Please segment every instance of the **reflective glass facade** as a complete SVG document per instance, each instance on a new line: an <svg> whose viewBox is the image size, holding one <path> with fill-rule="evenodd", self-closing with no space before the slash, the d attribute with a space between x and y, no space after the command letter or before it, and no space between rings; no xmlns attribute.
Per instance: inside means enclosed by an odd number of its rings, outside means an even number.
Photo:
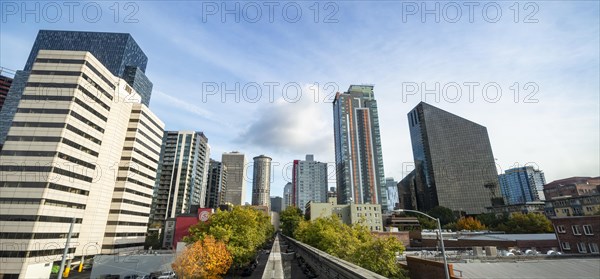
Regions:
<svg viewBox="0 0 600 279"><path fill-rule="evenodd" d="M528 202L544 200L543 193L543 186L545 183L545 178L544 173L539 170L536 170L530 166L510 169L499 175L500 186L503 197L508 205L517 204L522 204Z"/></svg>
<svg viewBox="0 0 600 279"><path fill-rule="evenodd" d="M377 106L373 91L373 86L365 85L351 85L347 93L337 94L333 103L335 152L336 156L337 194L338 203L342 204L351 203L363 204L367 203L374 204L381 204L383 210L387 210L387 190L385 186L385 182Z"/></svg>
<svg viewBox="0 0 600 279"><path fill-rule="evenodd" d="M425 103L419 103L408 115L409 126L414 157L419 185L415 185L418 209L425 212L438 205L469 214L477 214L486 212L486 208L495 204L503 204L502 198L498 184L498 178L493 154L486 127L470 121Z"/></svg>

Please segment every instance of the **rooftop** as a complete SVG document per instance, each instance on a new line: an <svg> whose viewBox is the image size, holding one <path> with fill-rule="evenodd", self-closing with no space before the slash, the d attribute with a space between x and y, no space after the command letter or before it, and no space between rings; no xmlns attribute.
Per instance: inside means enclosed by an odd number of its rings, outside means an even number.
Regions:
<svg viewBox="0 0 600 279"><path fill-rule="evenodd" d="M453 263L455 274L465 278L559 278L600 278L600 258L587 258L585 259L570 259L548 260L537 260L513 262L477 263Z"/></svg>

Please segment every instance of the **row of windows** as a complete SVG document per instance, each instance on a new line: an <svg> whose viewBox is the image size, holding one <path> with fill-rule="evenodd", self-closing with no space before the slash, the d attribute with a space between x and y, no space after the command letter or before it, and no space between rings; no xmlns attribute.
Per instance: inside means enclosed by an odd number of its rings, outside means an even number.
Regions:
<svg viewBox="0 0 600 279"><path fill-rule="evenodd" d="M0 204L42 204L42 198L0 198ZM85 209L86 205L82 204L75 203L56 200L49 199L45 199L43 203L45 205L73 208L80 209Z"/></svg>
<svg viewBox="0 0 600 279"><path fill-rule="evenodd" d="M137 233L126 232L122 233L105 233L105 237L131 237L140 236L144 236L148 235L144 232L145 233Z"/></svg>
<svg viewBox="0 0 600 279"><path fill-rule="evenodd" d="M145 117L146 117L148 121L152 123L158 130L163 131L163 129L160 125L150 118L150 116L145 112L140 110L141 114ZM137 110L133 110L132 112L137 112Z"/></svg>
<svg viewBox="0 0 600 279"><path fill-rule="evenodd" d="M25 222L42 222L65 223L72 223L72 218L68 217L48 216L34 215L0 215L0 221L4 221ZM83 218L75 218L75 224L81 224Z"/></svg>
<svg viewBox="0 0 600 279"><path fill-rule="evenodd" d="M74 178L80 180L88 182L92 182L93 180L93 178L85 175L80 174L65 170L55 167L53 168L53 172L59 174L64 175L68 177Z"/></svg>
<svg viewBox="0 0 600 279"><path fill-rule="evenodd" d="M54 255L60 255L63 253L64 249L53 249L51 250L46 250L24 251L4 251L0 250L0 258L19 258L34 257L38 257ZM76 248L69 248L67 253L74 253Z"/></svg>
<svg viewBox="0 0 600 279"><path fill-rule="evenodd" d="M23 188L47 188L60 191L72 193L87 196L89 195L89 191L79 189L53 183L39 182L7 181L0 182L0 187Z"/></svg>
<svg viewBox="0 0 600 279"><path fill-rule="evenodd" d="M32 70L30 73L33 75L51 75L70 76L80 76L81 74L81 72L77 71L63 71L45 70Z"/></svg>
<svg viewBox="0 0 600 279"><path fill-rule="evenodd" d="M143 121L138 123L140 124L146 128L153 134L158 137L162 139L163 137L163 135L161 135L158 133L148 125L144 122ZM131 119L130 122L133 123L137 122L140 120L138 119ZM128 131L135 131L138 129L134 128L129 128Z"/></svg>
<svg viewBox="0 0 600 279"><path fill-rule="evenodd" d="M90 149L65 138L63 138L62 141L62 143L64 143L76 149L84 152L90 154L95 157L98 157L99 153L96 151Z"/></svg>
<svg viewBox="0 0 600 279"><path fill-rule="evenodd" d="M84 138L90 141L99 145L101 145L102 142L98 139L73 126L69 124L67 124L66 127L67 129Z"/></svg>
<svg viewBox="0 0 600 279"><path fill-rule="evenodd" d="M132 178L127 177L117 177L117 181L125 181L145 187L149 189L153 189L153 186L142 182Z"/></svg>
<svg viewBox="0 0 600 279"><path fill-rule="evenodd" d="M105 130L101 127L93 122L89 120L83 116L74 111L71 111L70 113L73 117L77 119L83 123L99 131L99 132L104 133Z"/></svg>
<svg viewBox="0 0 600 279"><path fill-rule="evenodd" d="M103 102L97 97L88 90L85 88L81 86L77 86L77 90L78 89L88 97L108 111L110 111L110 106Z"/></svg>
<svg viewBox="0 0 600 279"><path fill-rule="evenodd" d="M144 227L148 225L147 223L137 222L118 221L108 221L107 224L108 225L129 226L144 226Z"/></svg>
<svg viewBox="0 0 600 279"><path fill-rule="evenodd" d="M576 243L578 252L581 253L588 253L588 249L586 248L589 248L589 253L597 254L600 253L599 249L598 244L594 243L589 243L586 247L586 243L582 242L578 242L580 243ZM563 242L561 243L563 250L571 250L571 247L569 242Z"/></svg>
<svg viewBox="0 0 600 279"><path fill-rule="evenodd" d="M156 172L157 170L149 165L141 161L136 158L132 157L122 157L121 160L130 160L152 171L152 172Z"/></svg>
<svg viewBox="0 0 600 279"><path fill-rule="evenodd" d="M95 164L89 163L85 161L79 159L65 154L61 152L58 152L58 157L60 158L79 165L95 170L96 166Z"/></svg>
<svg viewBox="0 0 600 279"><path fill-rule="evenodd" d="M136 216L149 217L149 214L145 213L132 211L124 210L120 210L116 209L118 210L110 210L109 214L110 213L115 214L120 214Z"/></svg>
<svg viewBox="0 0 600 279"><path fill-rule="evenodd" d="M127 170L131 172L139 175L146 178L153 180L155 179L155 177L148 175L138 170L137 169L130 166L127 166L123 167L119 167L119 170Z"/></svg>
<svg viewBox="0 0 600 279"><path fill-rule="evenodd" d="M88 182L92 182L92 177L87 176L79 174L69 171L61 169L57 167L47 166L30 166L8 165L0 165L0 171L13 172L50 172L58 174Z"/></svg>
<svg viewBox="0 0 600 279"><path fill-rule="evenodd" d="M153 139L140 129L138 129L132 128L134 129L128 128L128 131L134 130L132 131L138 131L136 132L142 135L151 142L155 144L155 146L161 146L162 144L163 143L159 143Z"/></svg>
<svg viewBox="0 0 600 279"><path fill-rule="evenodd" d="M28 233L18 232L14 233L0 232L0 239L60 239L67 238L68 233ZM77 238L79 237L79 233L72 233L71 238Z"/></svg>
<svg viewBox="0 0 600 279"><path fill-rule="evenodd" d="M133 147L124 147L123 150L128 151L134 151L140 155L141 155L151 161L157 164L158 164L158 160L157 160L152 157L151 157L145 153L141 150L137 148Z"/></svg>
<svg viewBox="0 0 600 279"><path fill-rule="evenodd" d="M74 97L72 96L62 96L42 95L31 95L27 94L29 95L23 95L20 100L30 100L42 102L55 101L72 101Z"/></svg>
<svg viewBox="0 0 600 279"><path fill-rule="evenodd" d="M114 189L115 192L125 192L140 196L148 198L152 198L154 196L137 191L127 188L125 188L119 187Z"/></svg>
<svg viewBox="0 0 600 279"><path fill-rule="evenodd" d="M67 114L69 113L69 109L58 109L40 108L19 108L16 113L29 113L48 114Z"/></svg>
<svg viewBox="0 0 600 279"><path fill-rule="evenodd" d="M103 244L102 249L117 249L135 247L142 247L146 244L142 242L143 243L132 243L124 244L108 245L104 245Z"/></svg>
<svg viewBox="0 0 600 279"><path fill-rule="evenodd" d="M107 117L106 117L98 112L94 109L82 101L77 98L74 98L75 103L76 103L94 115L105 122L107 121Z"/></svg>
<svg viewBox="0 0 600 279"><path fill-rule="evenodd" d="M126 137L125 140L128 141L132 141L136 142L145 147L152 152L157 155L160 156L160 152L150 146L139 139L134 137Z"/></svg>
<svg viewBox="0 0 600 279"><path fill-rule="evenodd" d="M51 58L38 58L34 61L37 63L47 63L66 64L84 64L85 62L85 60L77 59L65 59L59 58L61 59Z"/></svg>
<svg viewBox="0 0 600 279"><path fill-rule="evenodd" d="M149 208L150 206L150 204L148 204L140 202L127 199L112 199L112 202L114 202L130 204L138 206L147 207Z"/></svg>
<svg viewBox="0 0 600 279"><path fill-rule="evenodd" d="M86 61L85 60L85 65L93 72L98 76L108 85L113 89L115 89L115 82L110 80L107 78L102 74L90 63Z"/></svg>
<svg viewBox="0 0 600 279"><path fill-rule="evenodd" d="M89 83L95 88L103 94L112 101L113 99L112 95L111 95L107 92L100 86L98 85L96 81L95 81L85 73L81 73L83 79L84 79ZM111 87L115 85L110 84L111 86ZM114 87L113 88L114 90Z"/></svg>

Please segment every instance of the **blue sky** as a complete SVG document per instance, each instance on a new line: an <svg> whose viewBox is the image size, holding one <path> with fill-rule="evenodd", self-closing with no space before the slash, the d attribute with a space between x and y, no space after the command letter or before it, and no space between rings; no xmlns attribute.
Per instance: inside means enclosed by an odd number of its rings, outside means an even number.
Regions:
<svg viewBox="0 0 600 279"><path fill-rule="evenodd" d="M1 5L0 66L11 69L22 69L38 29L130 32L149 58L146 74L155 83L150 108L164 121L168 130L199 130L208 135L212 157L219 160L221 152L239 150L250 158L265 153L275 161L271 194L280 196L289 174L290 161L314 154L316 160L334 163L331 93L345 91L350 84L374 84L379 107L385 174L399 180L412 169L412 155L406 115L418 102L424 101L487 127L499 171L517 165L534 164L544 171L548 181L571 176L598 176L600 167L600 42L599 1L481 2L472 8L461 2L353 1L291 1L272 4L273 13L270 19L268 3L255 1L170 1L126 2L104 1L74 6L72 21L69 17L69 6L62 2L2 1ZM423 14L423 8L431 10L439 5L439 23L434 14ZM23 13L24 8L35 11L38 15ZM422 95L424 87L436 93ZM472 101L469 96L469 85L473 85ZM245 200L250 201L250 182ZM223 8L234 11L230 14L222 14ZM226 88L233 93L222 96ZM330 184L334 186L333 173Z"/></svg>

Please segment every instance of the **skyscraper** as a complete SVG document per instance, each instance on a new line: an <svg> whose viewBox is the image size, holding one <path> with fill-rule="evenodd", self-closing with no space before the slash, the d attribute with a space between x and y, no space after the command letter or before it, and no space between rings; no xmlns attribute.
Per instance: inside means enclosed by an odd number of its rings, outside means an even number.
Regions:
<svg viewBox="0 0 600 279"><path fill-rule="evenodd" d="M0 112L2 108L7 95L10 88L15 74L14 72L4 68L0 67Z"/></svg>
<svg viewBox="0 0 600 279"><path fill-rule="evenodd" d="M208 140L202 132L188 131L166 131L164 134L161 152L161 158L152 207L153 211L152 222L163 224L167 219L176 217L177 215L189 213L192 206L205 207L207 184L207 176L209 164L210 148L208 144Z"/></svg>
<svg viewBox="0 0 600 279"><path fill-rule="evenodd" d="M510 205L515 204L521 204L534 201L539 201L544 199L543 192L543 186L545 183L545 177L543 172L539 170L535 170L532 166L525 166L506 170L504 174L499 174L499 180L501 192L505 200L506 204Z"/></svg>
<svg viewBox="0 0 600 279"><path fill-rule="evenodd" d="M469 214L477 214L487 212L486 207L503 204L498 183L498 178L493 154L486 127L460 117L425 103L421 102L412 110L408 114L408 119L415 165L418 172L415 177L424 177L423 183L416 185L417 204L420 211L427 211L438 205L446 207L456 211L463 211Z"/></svg>
<svg viewBox="0 0 600 279"><path fill-rule="evenodd" d="M316 161L314 161L314 156L309 154L310 155L306 155L306 160L294 160L292 173L293 197L293 203L304 212L306 203L310 201L317 203L322 203L327 202L327 190L328 186L327 173L327 164Z"/></svg>
<svg viewBox="0 0 600 279"><path fill-rule="evenodd" d="M291 182L288 182L284 187L283 199L283 203L282 210L285 210L287 207L292 206L294 205L293 198L293 186Z"/></svg>
<svg viewBox="0 0 600 279"><path fill-rule="evenodd" d="M55 50L88 51L114 76L122 79L134 90L139 93L128 97L141 98L141 104L149 105L152 89L152 84L145 74L148 58L130 34L122 33L88 32L70 31L40 30L34 43L23 71L17 71L14 80L0 115L0 146L3 145L16 110L39 50ZM91 84L92 88L97 84ZM113 82L107 80L103 82Z"/></svg>
<svg viewBox="0 0 600 279"><path fill-rule="evenodd" d="M252 205L257 206L265 206L270 207L270 191L271 169L271 158L264 155L259 155L261 156L254 157L253 176L252 201Z"/></svg>
<svg viewBox="0 0 600 279"><path fill-rule="evenodd" d="M335 144L338 203L343 204L351 202L361 204L365 203L380 204L383 210L387 210L387 190L385 186L385 181L377 105L373 91L373 86L367 85L351 85L346 93L337 93L333 102L334 122L334 136Z"/></svg>
<svg viewBox="0 0 600 279"><path fill-rule="evenodd" d="M282 197L276 196L272 197L270 197L271 211L279 213L282 211L283 204L283 200Z"/></svg>
<svg viewBox="0 0 600 279"><path fill-rule="evenodd" d="M390 177L386 178L386 185L388 197L388 206L387 211L391 211L395 209L395 207L399 205L399 199L397 183L394 179L393 177Z"/></svg>
<svg viewBox="0 0 600 279"><path fill-rule="evenodd" d="M245 155L236 151L228 153L223 153L221 163L222 161L223 166L227 168L227 178L224 202L234 205L243 205L246 192L246 164Z"/></svg>
<svg viewBox="0 0 600 279"><path fill-rule="evenodd" d="M224 194L226 189L227 175L227 170L222 163L211 159L209 165L207 187L208 187L206 197L206 207L217 209L220 205L224 204Z"/></svg>
<svg viewBox="0 0 600 279"><path fill-rule="evenodd" d="M40 50L35 52L27 77L21 85L22 93L14 109L15 113L0 158L0 248L0 274L22 278L47 278L55 260L60 260L70 224L74 222L71 246L68 248L69 258L79 258L100 253L116 253L121 251L142 249L144 244L164 124L143 104L139 104L139 95L126 81L114 75L91 52L79 51Z"/></svg>

